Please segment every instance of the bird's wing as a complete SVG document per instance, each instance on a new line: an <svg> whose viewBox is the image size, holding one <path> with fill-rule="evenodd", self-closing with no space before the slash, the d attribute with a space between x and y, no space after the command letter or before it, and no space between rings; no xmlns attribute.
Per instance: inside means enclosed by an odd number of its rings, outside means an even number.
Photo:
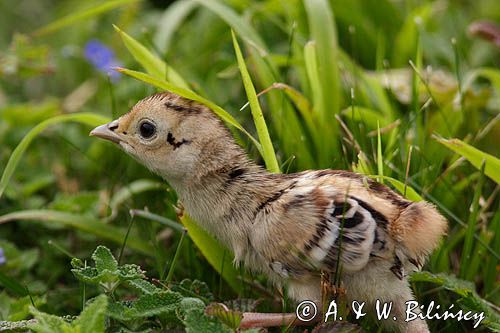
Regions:
<svg viewBox="0 0 500 333"><path fill-rule="evenodd" d="M323 175L318 172L310 171L300 175L284 189L272 197L272 201L264 203L255 219L256 227L252 239L253 245L265 258L272 270L283 276L300 275L301 272L322 270L335 272L340 261L342 271L347 273L359 271L367 264L372 256L393 261L394 244L387 232L388 221L392 216L387 216L381 211L388 212L390 207L373 207L374 202L379 205L389 204L370 195L370 191L364 188L361 181L346 181L346 177L336 177L339 175Z"/></svg>

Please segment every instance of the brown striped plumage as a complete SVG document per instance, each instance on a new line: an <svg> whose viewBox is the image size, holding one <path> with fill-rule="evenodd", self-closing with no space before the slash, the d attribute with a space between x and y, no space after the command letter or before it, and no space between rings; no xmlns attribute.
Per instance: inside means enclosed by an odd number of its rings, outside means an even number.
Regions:
<svg viewBox="0 0 500 333"><path fill-rule="evenodd" d="M306 299L321 302L321 272L335 273L340 265L342 283L349 299L373 303L377 299L394 302L394 311L400 320L387 322L403 331L424 332L428 329L424 321L403 322L404 302L413 299L406 277L409 272L420 269L426 258L438 244L446 229L447 222L430 203L409 201L385 186L367 177L347 171L329 170L307 171L287 175L271 174L249 160L243 150L234 141L230 133L213 113L202 105L170 93L154 94L141 101L127 114L112 123L96 128L92 134L118 143L125 151L168 181L177 192L186 210L208 231L233 250L236 262L243 261L251 269L266 273L275 284L287 283L290 296L298 301Z"/></svg>

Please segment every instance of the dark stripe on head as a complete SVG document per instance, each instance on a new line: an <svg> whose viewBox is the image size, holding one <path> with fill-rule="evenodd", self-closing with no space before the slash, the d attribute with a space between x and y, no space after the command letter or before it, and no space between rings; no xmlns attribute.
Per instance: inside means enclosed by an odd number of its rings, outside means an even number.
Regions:
<svg viewBox="0 0 500 333"><path fill-rule="evenodd" d="M167 100L164 104L167 108L180 112L200 113L201 109L197 106L193 105L193 101L185 99L180 99L181 103L175 102L171 100Z"/></svg>
<svg viewBox="0 0 500 333"><path fill-rule="evenodd" d="M319 173L322 175L320 176L327 175L338 175L347 178L359 180L361 181L363 178L363 176L357 173L347 171L343 170L321 170Z"/></svg>
<svg viewBox="0 0 500 333"><path fill-rule="evenodd" d="M171 132L169 132L167 136L167 142L171 145L173 146L173 150L175 150L184 144L189 144L190 142L189 140L183 139L181 141L177 141Z"/></svg>

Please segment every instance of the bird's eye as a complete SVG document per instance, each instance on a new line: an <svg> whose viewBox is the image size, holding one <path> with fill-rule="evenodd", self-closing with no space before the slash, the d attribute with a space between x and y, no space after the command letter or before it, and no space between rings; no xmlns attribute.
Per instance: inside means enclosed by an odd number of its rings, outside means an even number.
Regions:
<svg viewBox="0 0 500 333"><path fill-rule="evenodd" d="M141 123L139 128L140 134L143 138L147 139L152 137L155 133L156 132L156 128L155 125L148 121L145 121Z"/></svg>

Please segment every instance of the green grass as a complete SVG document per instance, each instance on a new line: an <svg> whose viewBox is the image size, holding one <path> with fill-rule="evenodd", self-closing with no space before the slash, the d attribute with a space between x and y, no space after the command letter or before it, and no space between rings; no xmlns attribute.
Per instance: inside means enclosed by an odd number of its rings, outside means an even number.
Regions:
<svg viewBox="0 0 500 333"><path fill-rule="evenodd" d="M232 267L232 255L185 215L178 223L176 194L162 181L114 147L88 137L89 129L126 112L136 101L158 90L169 90L206 105L222 118L251 157L275 173L324 168L355 170L375 178L415 201L424 199L434 203L449 221L449 233L421 272L411 279L418 300L427 303L433 300L446 308L451 304L465 310L484 311L487 316L481 327L483 331L499 329L498 261L500 254L499 150L500 132L500 73L497 47L467 34L467 25L480 17L500 21L500 4L494 0L479 0L471 4L455 1L389 1L313 0L309 1L185 0L160 10L147 1L60 2L28 0L32 11L0 3L5 18L0 25L0 245L7 255L7 265L0 265L0 320L46 318L39 311L61 315L79 315L83 301L102 293L98 286L86 284L83 290L70 271L66 251L85 261L99 244L106 244L124 262L140 264L150 279L162 287L181 288L183 278L205 282L215 301L263 298L259 311L291 311L292 307L278 305L270 294L277 294L265 277ZM118 81L110 80L86 61L83 48L90 39L99 39L115 52L122 75ZM170 321L185 327L209 324L199 310L190 309L190 316L169 318L158 315L155 325L165 328ZM450 320L429 322L432 332L468 332L472 324ZM108 301L130 297L131 286L118 290ZM127 323L129 329L152 327L151 321ZM378 329L373 321L358 322L369 332ZM110 324L127 326L114 317ZM188 294L207 301L210 297ZM39 310L29 309L32 300ZM181 238L185 227L189 237Z"/></svg>

